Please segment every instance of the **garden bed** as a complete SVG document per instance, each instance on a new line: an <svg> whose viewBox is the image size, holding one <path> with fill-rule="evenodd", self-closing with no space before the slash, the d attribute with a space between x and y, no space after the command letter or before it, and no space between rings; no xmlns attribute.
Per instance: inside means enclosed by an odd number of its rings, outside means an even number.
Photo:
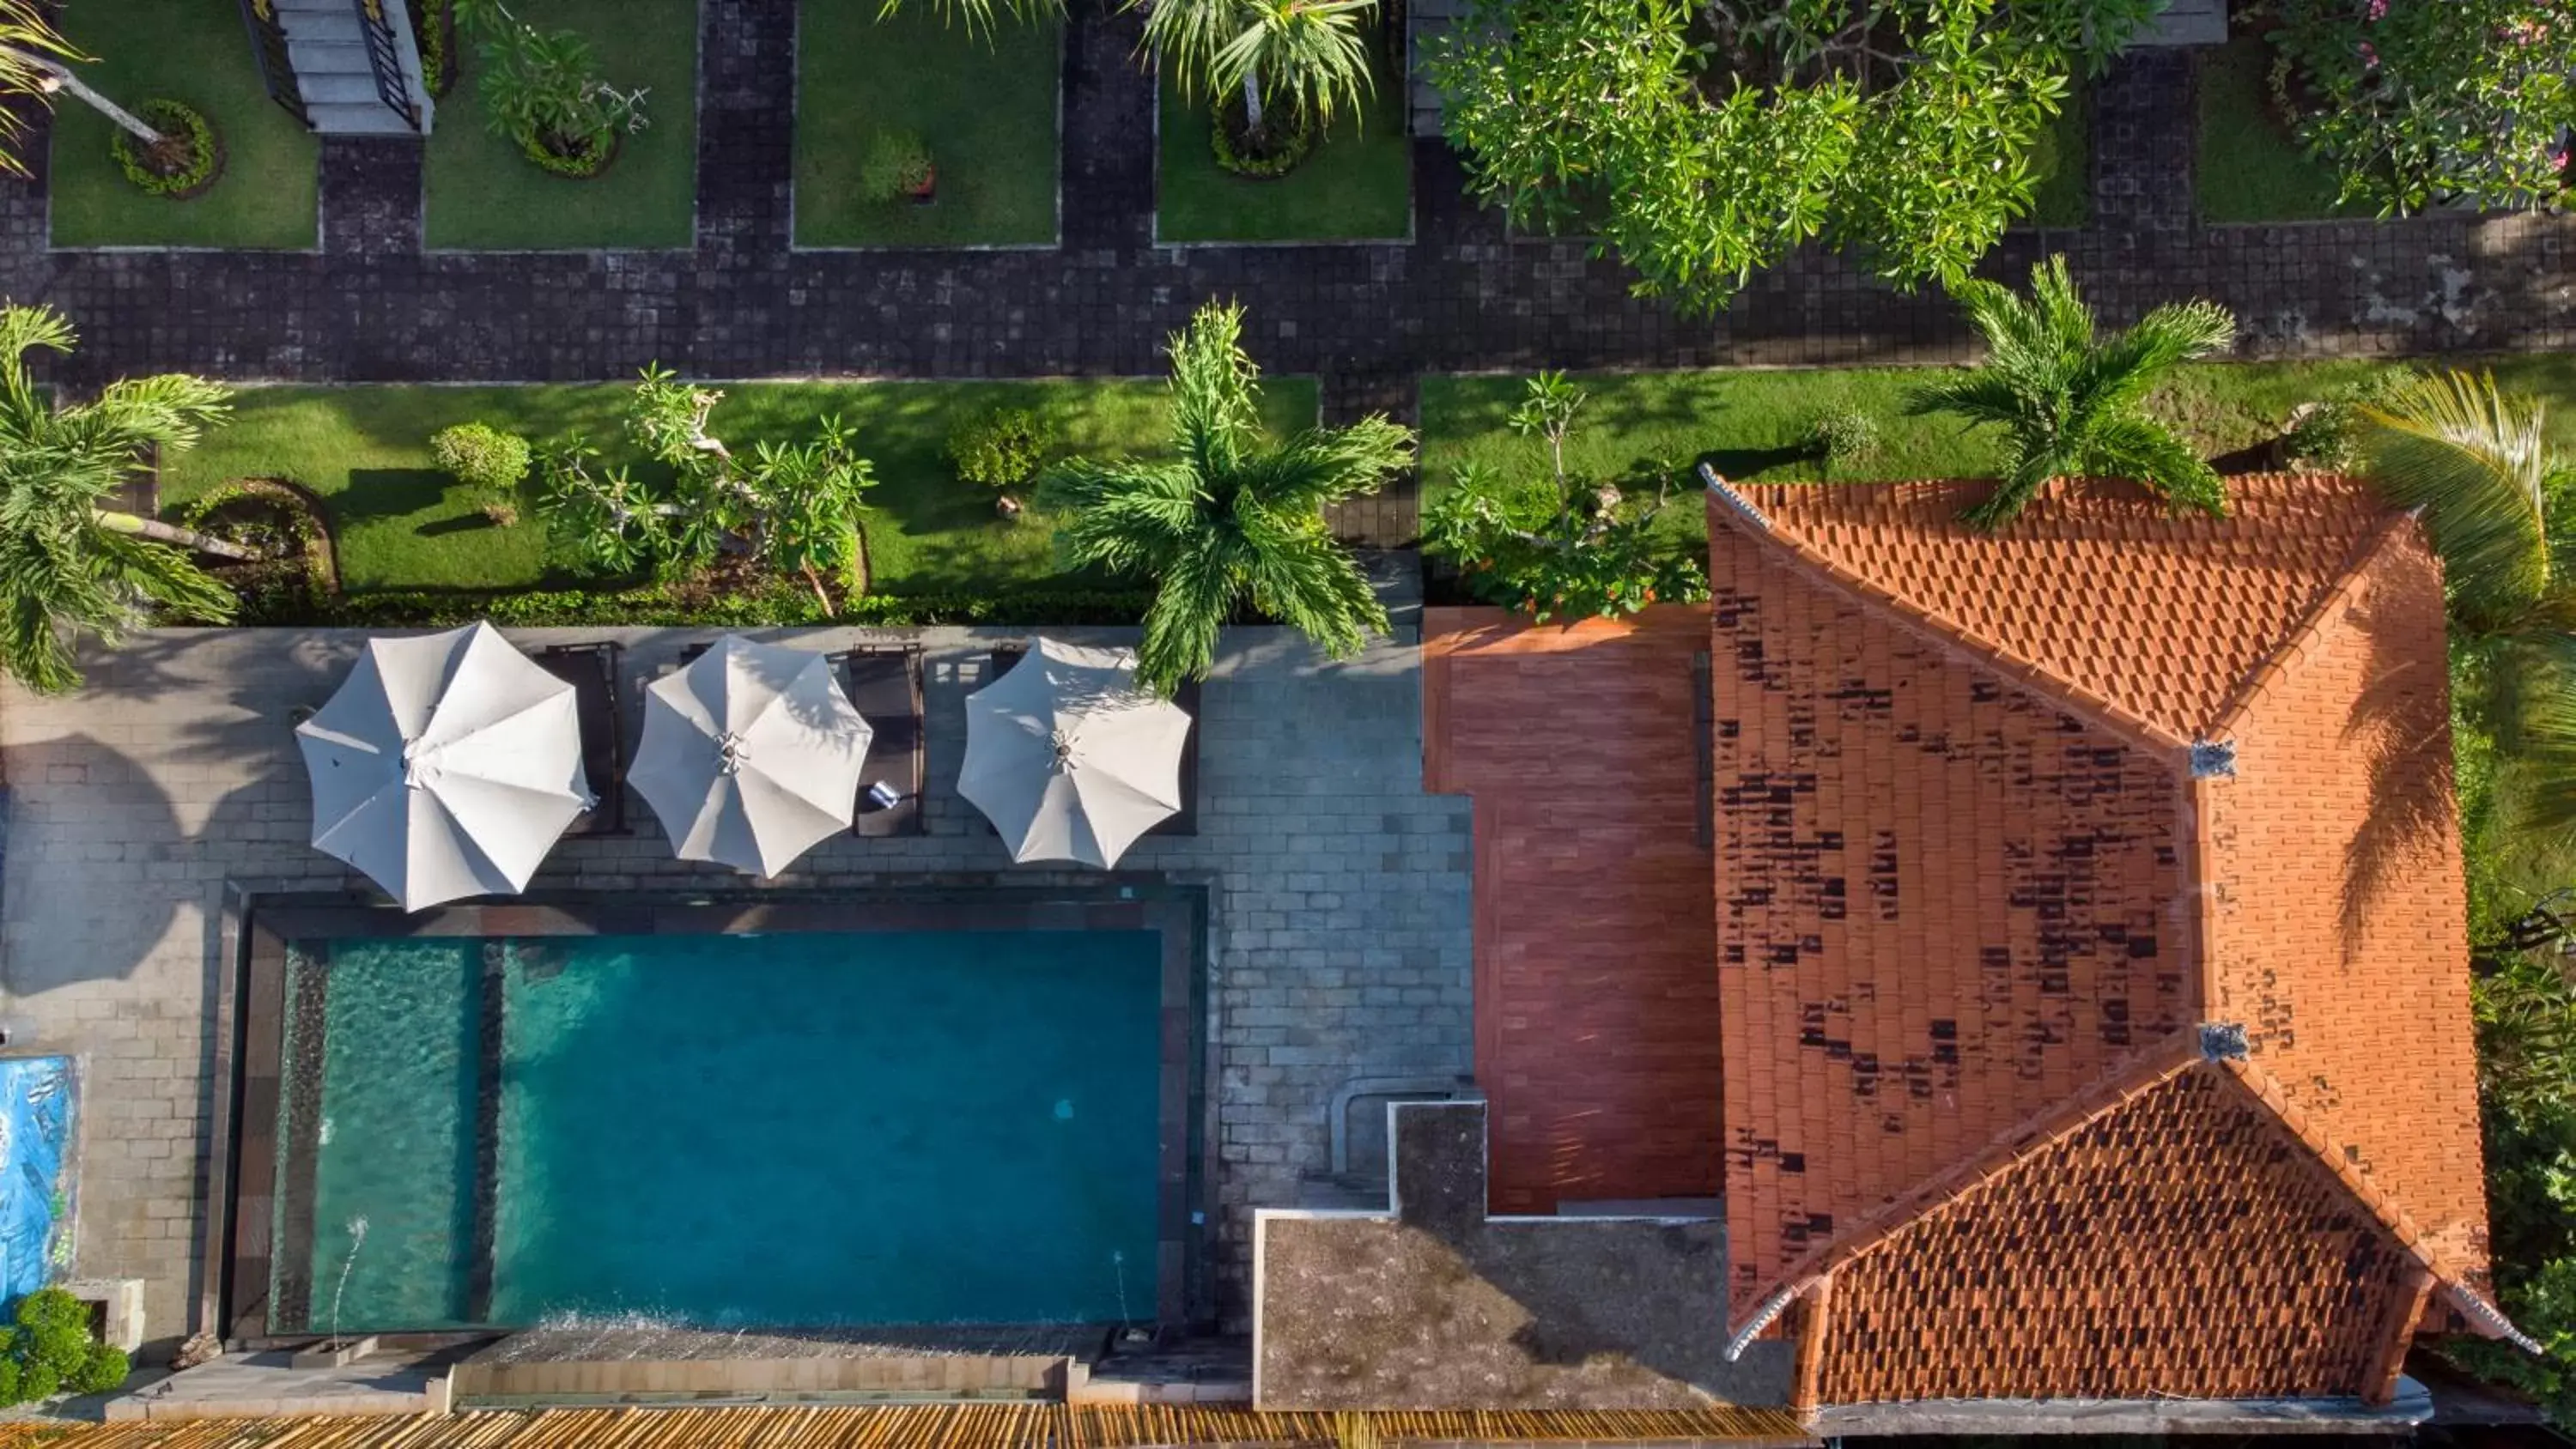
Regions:
<svg viewBox="0 0 2576 1449"><path fill-rule="evenodd" d="M1661 458L1686 469L1703 460L1732 481L1869 480L1992 476L1997 468L1990 430L1964 431L1955 418L1903 416L1903 396L1927 372L1916 369L1816 369L1589 375L1574 379L1589 392L1565 451L1570 476L1614 476ZM2249 451L2276 437L2293 409L2384 365L2362 361L2187 365L2154 396L2153 407L2226 472L2235 453L2249 466L2269 466ZM1444 490L1460 463L1482 464L1509 480L1539 477L1547 467L1542 445L1511 431L1505 417L1523 398L1523 381L1511 376L1432 376L1421 382L1422 472L1426 504ZM2550 437L2561 448L2576 451L2576 355L2518 355L2494 358L2443 359L2443 365L2493 369L2503 387L2546 399ZM1807 440L1815 416L1838 409L1865 412L1877 423L1882 445L1869 459L1830 469ZM1657 523L1680 543L1705 540L1705 511L1694 500L1665 510Z"/></svg>
<svg viewBox="0 0 2576 1449"><path fill-rule="evenodd" d="M2339 183L2332 167L2307 155L2272 101L2269 74L2274 52L2260 36L2246 35L2198 52L2196 189L2201 220L2211 223L2244 223L2369 215L2367 210L2340 211L2335 204Z"/></svg>
<svg viewBox="0 0 2576 1449"><path fill-rule="evenodd" d="M1367 37L1376 77L1374 92L1357 111L1345 111L1294 170L1274 179L1249 179L1222 170L1213 151L1214 110L1204 96L1192 103L1167 77L1160 92L1157 240L1166 243L1402 239L1411 233L1411 143L1406 130L1405 82L1379 35Z"/></svg>
<svg viewBox="0 0 2576 1449"><path fill-rule="evenodd" d="M66 96L56 100L48 190L52 244L59 247L148 246L311 249L317 245L317 144L296 120L268 97L235 9L226 5L173 5L164 0L81 0L64 8L60 25L69 42L101 60L79 68L82 80L131 112L158 98L180 101L205 116L221 141L223 169L187 198L150 195L126 178L111 150L118 128L85 104Z"/></svg>
<svg viewBox="0 0 2576 1449"><path fill-rule="evenodd" d="M425 244L438 249L616 249L685 248L694 244L696 145L695 85L698 8L691 0L516 0L512 10L540 30L572 30L589 43L601 77L622 91L643 87L646 128L621 137L615 157L600 175L578 179L552 174L523 155L516 141L492 133L480 89L483 69L470 34L458 37L456 81L439 108L425 158Z"/></svg>
<svg viewBox="0 0 2576 1449"><path fill-rule="evenodd" d="M209 490L249 476L287 479L314 494L327 510L343 588L352 599L411 592L595 588L609 585L578 554L555 545L533 506L507 525L483 516L480 499L434 470L427 440L441 426L480 420L543 442L583 435L615 462L624 456L620 419L631 389L622 384L467 387L260 387L243 390L232 422L163 466L163 498L173 515ZM862 515L873 592L881 595L974 595L1097 584L1058 566L1047 517L1033 510L1014 523L997 516L993 491L959 484L944 453L954 423L1000 406L1034 408L1057 426L1057 453L1157 452L1166 446L1167 392L1159 381L1101 382L752 384L728 387L715 426L735 448L808 435L815 417L836 412L857 430L859 452L874 462L878 482ZM1318 402L1311 380L1276 377L1267 388L1271 427L1282 431L1314 422Z"/></svg>
<svg viewBox="0 0 2576 1449"><path fill-rule="evenodd" d="M798 109L795 143L795 245L807 247L987 245L1048 245L1056 241L1062 23L1056 19L1031 24L999 13L990 33L969 34L960 23L943 23L935 7L921 3L879 23L876 5L833 2L800 5L798 20ZM927 205L870 202L861 195L858 164L872 137L888 128L912 131L926 144L937 172L934 199Z"/></svg>

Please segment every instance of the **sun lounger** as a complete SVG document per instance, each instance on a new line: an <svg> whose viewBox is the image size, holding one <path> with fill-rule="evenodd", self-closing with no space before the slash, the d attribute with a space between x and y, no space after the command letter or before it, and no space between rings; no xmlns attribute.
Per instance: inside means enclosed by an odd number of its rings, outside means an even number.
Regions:
<svg viewBox="0 0 2576 1449"><path fill-rule="evenodd" d="M575 822L568 835L625 834L623 734L618 679L622 646L613 642L549 646L538 651L534 661L575 690L584 773L598 804Z"/></svg>
<svg viewBox="0 0 2576 1449"><path fill-rule="evenodd" d="M867 646L835 656L844 692L871 728L873 736L862 770L852 833L866 838L924 834L921 798L925 782L923 662L918 645ZM898 797L890 804L883 802L880 784Z"/></svg>
<svg viewBox="0 0 2576 1449"><path fill-rule="evenodd" d="M1185 681L1175 693L1173 702L1189 715L1191 722L1184 745L1179 768L1180 810L1145 832L1146 836L1196 836L1201 688L1199 680ZM998 680L1023 658L1028 650L1018 646L1000 646L991 650L986 685ZM983 826L986 833L994 833L988 821Z"/></svg>

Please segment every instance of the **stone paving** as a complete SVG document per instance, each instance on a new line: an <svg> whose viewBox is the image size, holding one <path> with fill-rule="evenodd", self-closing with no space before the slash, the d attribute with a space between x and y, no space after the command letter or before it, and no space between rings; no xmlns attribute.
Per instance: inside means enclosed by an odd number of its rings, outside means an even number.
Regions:
<svg viewBox="0 0 2576 1449"><path fill-rule="evenodd" d="M1033 251L795 251L789 239L794 0L704 0L697 246L683 251L530 254L423 252L417 142L342 138L324 146L321 248L304 254L46 250L43 183L0 182L0 295L61 304L85 332L72 382L149 368L191 368L236 378L533 380L623 377L650 359L714 378L811 373L952 376L1154 373L1160 341L1202 299L1235 295L1253 308L1252 348L1269 369L1321 374L1327 393L1377 397L1421 371L1927 361L1960 357L1966 336L1937 289L1901 295L1832 256L1810 252L1759 276L1728 313L1698 322L1628 294L1629 273L1572 241L1516 240L1461 192L1462 168L1441 142L1417 142L1415 240L1353 246L1154 247L1152 81L1133 64L1138 21L1101 0L1078 0L1066 51L1062 245ZM1989 263L2014 274L2045 250L2062 250L2112 319L2185 294L2214 296L2243 317L2251 355L2568 347L2576 337L2576 292L2562 278L2576 218L2439 214L2400 223L2199 226L2191 204L2193 75L2182 52L2126 57L2097 90L2096 222L2085 230L2015 233Z"/></svg>
<svg viewBox="0 0 2576 1449"><path fill-rule="evenodd" d="M0 757L11 792L5 874L0 876L0 1019L12 1050L67 1051L82 1057L85 1119L77 1274L145 1279L147 1338L163 1347L194 1324L207 1235L220 1227L208 1206L219 1031L216 924L227 887L332 891L357 885L338 863L308 848L310 806L287 712L328 698L363 640L351 632L169 630L147 633L92 663L84 691L53 701L0 689ZM1204 695L1199 834L1143 840L1122 865L1210 885L1217 1164L1214 1247L1220 1316L1240 1328L1247 1312L1250 1206L1297 1204L1327 1168L1332 1094L1356 1078L1456 1078L1471 1071L1468 801L1421 793L1418 652L1409 630L1345 665L1323 663L1283 630L1234 630ZM916 633L929 654L927 835L913 839L828 841L779 883L810 887L1063 878L1014 867L953 786L963 751L963 693L981 685L985 653L1003 631L932 630ZM565 841L532 887L657 891L737 879L673 859L649 812L633 806L633 838ZM611 636L628 643L630 730L641 717L639 686L706 631L532 631L513 635L527 645ZM777 635L819 649L891 635L831 629ZM1075 642L1116 642L1133 631L1066 630Z"/></svg>

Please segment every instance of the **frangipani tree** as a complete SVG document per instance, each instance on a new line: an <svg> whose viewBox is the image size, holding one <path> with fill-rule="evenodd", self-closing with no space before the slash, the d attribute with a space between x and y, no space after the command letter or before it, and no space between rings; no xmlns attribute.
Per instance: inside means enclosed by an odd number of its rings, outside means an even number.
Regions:
<svg viewBox="0 0 2576 1449"><path fill-rule="evenodd" d="M1169 343L1175 458L1169 461L1075 459L1056 466L1041 478L1041 502L1061 516L1057 544L1070 564L1153 578L1159 591L1145 621L1138 666L1140 682L1164 694L1210 671L1220 629L1244 604L1301 631L1334 658L1348 657L1388 626L1387 614L1357 563L1330 535L1322 510L1340 499L1374 491L1412 460L1410 431L1376 414L1344 429L1310 428L1279 444L1264 438L1260 425L1258 369L1241 347L1242 307L1210 303Z"/></svg>
<svg viewBox="0 0 2576 1449"><path fill-rule="evenodd" d="M0 306L0 671L43 693L65 692L82 682L73 647L83 631L114 644L163 604L200 619L224 619L233 611L233 594L194 563L188 549L244 559L249 551L106 506L104 500L142 465L149 449L182 450L228 416L228 388L208 380L177 373L112 382L87 402L57 407L28 371L30 351L69 353L77 340L68 322L50 307Z"/></svg>
<svg viewBox="0 0 2576 1449"><path fill-rule="evenodd" d="M1906 406L1910 414L1948 413L1998 428L2003 444L2003 474L1993 495L1963 515L1972 525L1995 529L2009 522L2053 479L2064 477L2118 478L2143 483L2175 505L2222 515L2226 504L2220 476L2173 429L2145 411L2145 395L2173 366L2232 348L2236 332L2232 315L2212 302L2198 301L2158 307L2127 330L2102 338L2060 255L2034 266L2027 300L1998 283L1972 278L1950 289L1989 348L1980 367L1912 390Z"/></svg>

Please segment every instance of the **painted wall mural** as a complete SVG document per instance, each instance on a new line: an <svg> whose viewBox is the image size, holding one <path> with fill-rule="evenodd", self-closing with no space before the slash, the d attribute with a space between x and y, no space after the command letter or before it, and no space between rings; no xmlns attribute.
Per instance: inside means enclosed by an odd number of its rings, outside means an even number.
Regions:
<svg viewBox="0 0 2576 1449"><path fill-rule="evenodd" d="M69 1275L74 1245L73 1160L77 1092L73 1060L66 1057L0 1058L0 1303L13 1299Z"/></svg>

